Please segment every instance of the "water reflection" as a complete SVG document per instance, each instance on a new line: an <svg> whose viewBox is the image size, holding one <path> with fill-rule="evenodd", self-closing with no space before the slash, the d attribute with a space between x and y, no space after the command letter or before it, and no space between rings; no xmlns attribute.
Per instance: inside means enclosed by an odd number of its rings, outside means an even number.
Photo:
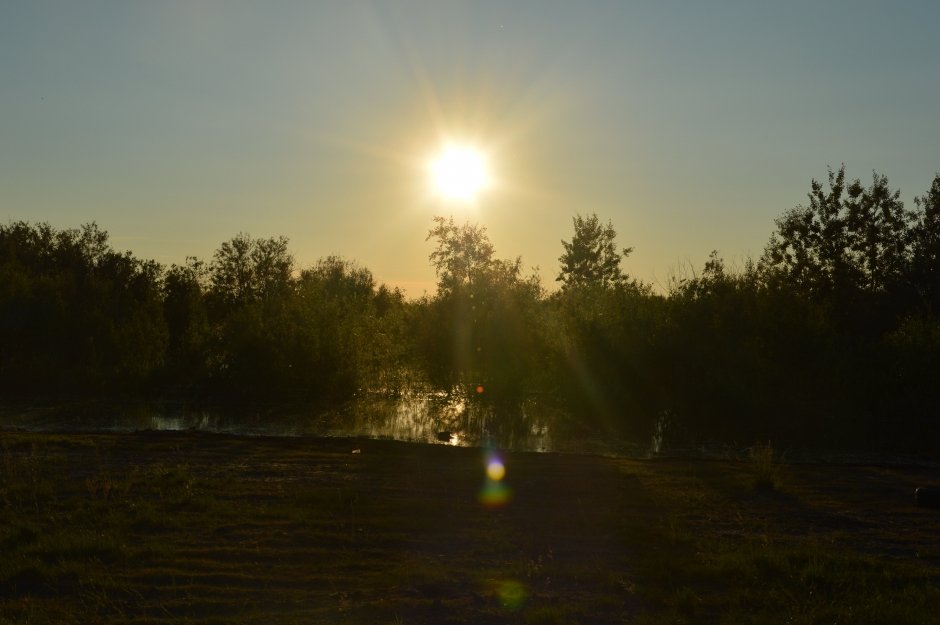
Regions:
<svg viewBox="0 0 940 625"><path fill-rule="evenodd" d="M498 404L453 394L412 392L397 396L366 394L334 410L288 409L279 406L252 410L197 410L181 405L82 405L0 414L0 427L47 431L88 431L193 430L244 435L289 436L367 437L459 446L479 446L532 451L560 451L623 452L623 447L570 434L566 429L570 420L556 410L534 401Z"/></svg>
<svg viewBox="0 0 940 625"><path fill-rule="evenodd" d="M352 402L336 413L322 416L325 435L365 435L371 437L440 444L471 446L491 445L505 448L544 451L552 449L551 426L553 415L547 410L540 410L536 405L499 405L450 397L444 394L415 394L394 398L375 396L364 396Z"/></svg>

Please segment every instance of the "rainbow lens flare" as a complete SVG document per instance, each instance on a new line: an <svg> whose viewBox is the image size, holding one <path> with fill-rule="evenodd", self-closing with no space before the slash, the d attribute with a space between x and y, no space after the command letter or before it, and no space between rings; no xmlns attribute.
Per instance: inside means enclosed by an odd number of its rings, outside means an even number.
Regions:
<svg viewBox="0 0 940 625"><path fill-rule="evenodd" d="M505 475L505 468L502 462L497 458L493 456L487 464L486 472L487 476L490 480L498 482L502 480Z"/></svg>
<svg viewBox="0 0 940 625"><path fill-rule="evenodd" d="M504 484L490 480L487 481L480 493L479 497L479 501L487 507L500 507L509 501L511 494L511 490Z"/></svg>
<svg viewBox="0 0 940 625"><path fill-rule="evenodd" d="M508 486L503 482L506 472L505 467L501 459L496 454L489 454L486 460L486 481L479 495L479 501L484 505L488 507L500 507L509 501L511 492Z"/></svg>

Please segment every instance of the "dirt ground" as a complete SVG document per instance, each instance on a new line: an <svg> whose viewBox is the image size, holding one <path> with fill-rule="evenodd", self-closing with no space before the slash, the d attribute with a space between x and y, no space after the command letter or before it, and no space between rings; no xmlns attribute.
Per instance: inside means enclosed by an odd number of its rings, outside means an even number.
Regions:
<svg viewBox="0 0 940 625"><path fill-rule="evenodd" d="M929 589L940 586L940 511L914 507L913 488L940 481L935 469L886 465L783 465L772 488L756 488L748 462L639 460L583 455L516 453L360 439L253 438L181 432L89 435L0 434L4 485L0 508L0 622L239 623L598 623L733 622L735 612L760 614L763 599L738 587L755 575L754 587L780 588L765 604L793 608L788 622L824 622L812 592L835 592L844 585L890 586L892 593L866 611L888 609L895 596L916 596L923 613L937 597ZM838 567L871 567L869 576L859 582ZM488 464L501 462L506 475L498 482L486 476Z"/></svg>

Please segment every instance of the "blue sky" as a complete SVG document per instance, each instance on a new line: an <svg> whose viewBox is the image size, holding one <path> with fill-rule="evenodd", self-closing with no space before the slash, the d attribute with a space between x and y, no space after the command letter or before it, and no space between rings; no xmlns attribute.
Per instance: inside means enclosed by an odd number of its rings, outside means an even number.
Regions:
<svg viewBox="0 0 940 625"><path fill-rule="evenodd" d="M873 169L886 174L908 203L927 190L940 165L940 46L936 42L940 2L233 2L20 2L0 1L0 220L47 221L62 228L94 220L111 233L114 246L168 264L192 255L208 258L221 242L242 231L257 236L286 235L301 266L334 252L359 261L381 280L402 286L414 297L434 284L425 235L436 213L486 224L499 255L539 266L545 286L553 286L563 239L570 239L572 215L595 212L615 225L622 245L636 248L624 268L644 280L663 282L671 272L701 265L713 248L732 261L759 255L780 212L804 201L811 179L844 162L849 176L869 181ZM424 164L446 138L471 141L489 152L496 183L474 206L452 205L428 195Z"/></svg>

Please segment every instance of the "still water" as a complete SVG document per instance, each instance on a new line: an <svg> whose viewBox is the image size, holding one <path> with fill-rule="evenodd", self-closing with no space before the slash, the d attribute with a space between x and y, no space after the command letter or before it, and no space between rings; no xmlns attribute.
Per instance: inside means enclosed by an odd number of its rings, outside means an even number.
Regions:
<svg viewBox="0 0 940 625"><path fill-rule="evenodd" d="M561 451L645 455L650 449L649 443L638 444L589 435L572 427L571 421L557 411L533 401L510 405L496 405L453 397L443 393L410 393L399 396L365 395L332 410L265 408L233 410L196 410L178 405L163 404L153 405L124 404L59 406L52 408L10 410L0 416L0 428L39 431L109 431L192 430L254 436L295 436L362 437L463 446L487 446L526 451Z"/></svg>

